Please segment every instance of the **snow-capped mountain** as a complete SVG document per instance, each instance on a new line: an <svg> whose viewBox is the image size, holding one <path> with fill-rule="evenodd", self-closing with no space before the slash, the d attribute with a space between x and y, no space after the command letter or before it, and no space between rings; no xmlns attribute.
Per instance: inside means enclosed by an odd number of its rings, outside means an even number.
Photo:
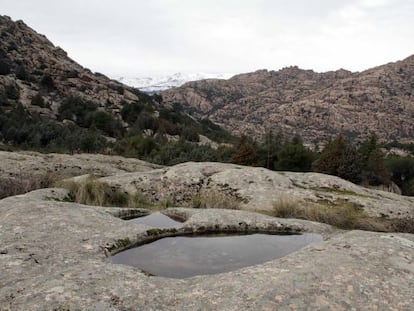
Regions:
<svg viewBox="0 0 414 311"><path fill-rule="evenodd" d="M182 85L187 82L208 79L227 79L234 75L232 74L228 74L194 73L190 74L176 73L172 75L161 76L147 77L135 77L131 78L125 77L121 77L117 78L117 80L129 86L137 88L142 91L148 93L154 93L158 92L175 87L178 87Z"/></svg>

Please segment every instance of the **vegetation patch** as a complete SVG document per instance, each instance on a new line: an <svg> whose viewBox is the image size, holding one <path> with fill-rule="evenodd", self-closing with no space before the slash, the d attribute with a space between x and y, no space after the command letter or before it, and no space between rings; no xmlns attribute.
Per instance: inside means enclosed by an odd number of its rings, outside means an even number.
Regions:
<svg viewBox="0 0 414 311"><path fill-rule="evenodd" d="M149 208L151 206L146 199L141 193L131 194L117 190L105 183L98 181L92 177L80 182L65 182L60 185L69 191L69 197L72 202L89 205L100 206L111 206L137 208Z"/></svg>
<svg viewBox="0 0 414 311"><path fill-rule="evenodd" d="M312 190L329 193L340 195L347 195L360 197L376 199L376 197L368 195L362 194L357 193L353 191L342 189L337 189L325 187L320 187L316 188L311 188Z"/></svg>
<svg viewBox="0 0 414 311"><path fill-rule="evenodd" d="M11 196L22 194L38 189L53 187L56 182L56 177L53 173L49 172L33 174L22 174L18 176L12 177L0 177L0 199Z"/></svg>
<svg viewBox="0 0 414 311"><path fill-rule="evenodd" d="M191 206L194 208L210 208L233 209L240 209L240 199L230 196L217 190L208 190L206 191L202 191L193 196L191 202Z"/></svg>
<svg viewBox="0 0 414 311"><path fill-rule="evenodd" d="M368 216L364 210L355 204L343 201L338 201L334 203L329 202L320 202L312 204L302 205L297 202L291 200L287 201L276 202L273 207L272 216L286 218L295 218L319 222L329 224L342 229L358 229L362 230L386 232L394 231L395 227L391 221L387 219Z"/></svg>

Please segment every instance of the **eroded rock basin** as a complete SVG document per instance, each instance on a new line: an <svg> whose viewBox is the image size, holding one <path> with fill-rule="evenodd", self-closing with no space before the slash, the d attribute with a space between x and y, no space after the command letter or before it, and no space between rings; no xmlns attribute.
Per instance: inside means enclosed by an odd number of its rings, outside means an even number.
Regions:
<svg viewBox="0 0 414 311"><path fill-rule="evenodd" d="M143 224L154 227L161 228L168 228L173 227L180 226L182 223L173 219L170 217L158 212L145 216L139 217L129 220L130 222L138 224Z"/></svg>
<svg viewBox="0 0 414 311"><path fill-rule="evenodd" d="M113 263L131 265L151 275L174 278L185 278L200 275L214 274L232 271L240 268L258 264L285 256L309 244L323 241L322 235L309 233L298 235L273 235L261 234L239 235L222 235L190 237L171 237L160 239L154 242L130 249L117 254L112 257Z"/></svg>

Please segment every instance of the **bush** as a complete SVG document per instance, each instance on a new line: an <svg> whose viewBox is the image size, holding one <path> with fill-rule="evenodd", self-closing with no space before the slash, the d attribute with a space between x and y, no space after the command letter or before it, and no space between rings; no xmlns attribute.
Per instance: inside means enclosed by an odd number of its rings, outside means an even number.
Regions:
<svg viewBox="0 0 414 311"><path fill-rule="evenodd" d="M6 60L2 59L0 59L0 75L5 75L10 74L11 70L10 66Z"/></svg>
<svg viewBox="0 0 414 311"><path fill-rule="evenodd" d="M380 218L369 217L361 208L351 203L339 201L334 204L324 204L320 203L316 204L308 204L305 206L301 206L293 201L289 200L280 202L276 202L273 207L272 215L276 217L289 218L297 218L329 224L342 229L355 229L384 232L393 230L392 225L387 220Z"/></svg>
<svg viewBox="0 0 414 311"><path fill-rule="evenodd" d="M44 108L46 107L45 102L41 94L39 93L37 93L31 100L31 105L39 106L40 107Z"/></svg>
<svg viewBox="0 0 414 311"><path fill-rule="evenodd" d="M79 126L86 127L90 127L90 117L91 113L97 111L97 105L94 103L88 101L84 101L81 97L68 97L63 100L58 110L58 116L59 120L67 119L76 122Z"/></svg>
<svg viewBox="0 0 414 311"><path fill-rule="evenodd" d="M52 77L48 74L44 74L40 81L40 84L44 87L49 90L53 90L55 87L55 85Z"/></svg>
<svg viewBox="0 0 414 311"><path fill-rule="evenodd" d="M24 66L23 65L19 65L17 69L16 70L16 77L21 80L25 81L29 79L29 76Z"/></svg>
<svg viewBox="0 0 414 311"><path fill-rule="evenodd" d="M88 123L90 123L90 127L94 127L101 131L105 134L112 137L118 137L122 136L123 130L122 124L111 114L107 112L103 111L97 111L93 113L92 112L89 118Z"/></svg>
<svg viewBox="0 0 414 311"><path fill-rule="evenodd" d="M7 98L14 100L18 100L20 97L20 92L17 86L13 83L5 86L5 90Z"/></svg>
<svg viewBox="0 0 414 311"><path fill-rule="evenodd" d="M100 206L111 206L137 208L147 208L149 205L145 198L140 194L132 195L128 193L119 191L111 187L107 184L96 180L92 178L89 178L81 182L67 182L61 183L61 186L65 188L69 191L69 199L74 202L87 205Z"/></svg>

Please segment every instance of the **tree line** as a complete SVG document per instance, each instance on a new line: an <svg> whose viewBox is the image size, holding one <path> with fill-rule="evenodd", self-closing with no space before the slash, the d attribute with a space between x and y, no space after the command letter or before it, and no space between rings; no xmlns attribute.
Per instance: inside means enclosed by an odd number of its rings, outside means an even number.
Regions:
<svg viewBox="0 0 414 311"><path fill-rule="evenodd" d="M306 172L312 171L337 176L357 184L376 186L381 185L389 186L393 181L400 188L405 195L414 195L414 157L386 156L384 152L384 147L390 147L379 143L375 133L360 144L353 143L341 134L327 143L321 152L315 152L304 145L302 140L298 135L288 140L280 134L267 133L260 143L246 137L241 139L231 158L231 162L242 165L261 166L272 170ZM393 142L392 146L401 145Z"/></svg>
<svg viewBox="0 0 414 311"><path fill-rule="evenodd" d="M314 152L304 144L300 137L286 138L282 134L269 132L259 141L246 137L236 138L209 120L196 120L184 113L179 105L168 108L154 105L154 98L140 93L140 102L124 103L118 119L112 114L99 109L96 104L76 97L65 98L61 103L57 116L57 121L31 113L20 104L15 105L12 109L5 110L0 103L0 141L6 144L6 149L15 147L40 151L68 153L83 152L113 154L139 158L147 161L164 165L171 165L188 161L208 161L225 162L251 166L261 166L271 170L305 172L313 171L338 176L355 183L366 185L388 185L393 182L398 185L405 195L414 195L414 157L384 156L383 147L413 147L395 142L385 145L380 144L375 135L356 145L341 134L327 143L321 152ZM199 144L201 134L215 141L224 143L217 148ZM33 98L44 106L44 102L40 95Z"/></svg>

